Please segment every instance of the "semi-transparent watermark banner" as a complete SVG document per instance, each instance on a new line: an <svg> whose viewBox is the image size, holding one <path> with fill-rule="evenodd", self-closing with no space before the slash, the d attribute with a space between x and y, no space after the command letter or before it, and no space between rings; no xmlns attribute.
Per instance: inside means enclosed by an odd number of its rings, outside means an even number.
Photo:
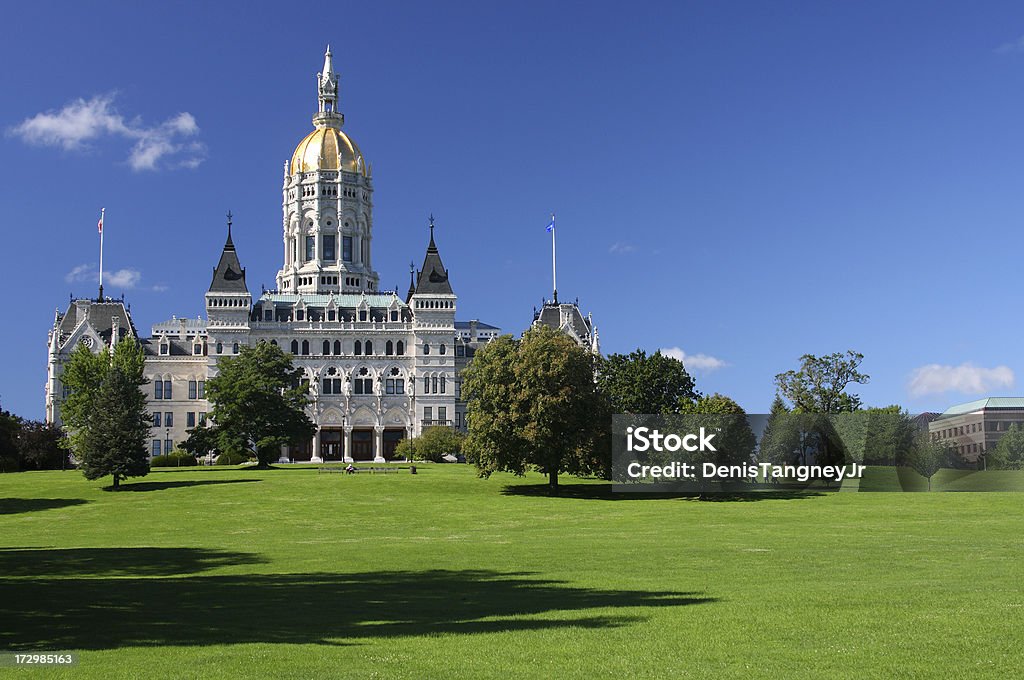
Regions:
<svg viewBox="0 0 1024 680"><path fill-rule="evenodd" d="M980 423L954 423L888 410L877 409L838 414L792 413L770 414L700 414L644 415L618 414L613 417L613 491L623 493L697 494L775 491L817 493L830 490L857 491L1018 491L1024 489L1024 470L1001 469L995 448L1001 429Z"/></svg>

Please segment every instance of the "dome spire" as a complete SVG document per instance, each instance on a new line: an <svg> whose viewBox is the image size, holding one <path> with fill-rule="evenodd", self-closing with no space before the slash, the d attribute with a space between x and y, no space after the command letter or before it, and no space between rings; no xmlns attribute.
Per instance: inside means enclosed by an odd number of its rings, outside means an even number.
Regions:
<svg viewBox="0 0 1024 680"><path fill-rule="evenodd" d="M338 110L338 99L339 79L333 68L332 52L328 44L324 56L323 70L317 74L318 104L318 111L314 118L314 124L317 128L326 127L340 127L344 121L344 117Z"/></svg>

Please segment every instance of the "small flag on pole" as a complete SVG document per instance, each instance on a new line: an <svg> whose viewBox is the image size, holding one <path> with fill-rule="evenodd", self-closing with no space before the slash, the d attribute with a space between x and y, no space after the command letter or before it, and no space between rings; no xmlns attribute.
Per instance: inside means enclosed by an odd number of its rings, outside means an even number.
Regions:
<svg viewBox="0 0 1024 680"><path fill-rule="evenodd" d="M551 232L554 230L555 226L555 221L554 216L553 214L550 222L547 226L546 228L546 232Z"/></svg>
<svg viewBox="0 0 1024 680"><path fill-rule="evenodd" d="M98 222L98 233L102 234L103 230L103 224L104 218L103 211L101 211L101 216Z"/></svg>

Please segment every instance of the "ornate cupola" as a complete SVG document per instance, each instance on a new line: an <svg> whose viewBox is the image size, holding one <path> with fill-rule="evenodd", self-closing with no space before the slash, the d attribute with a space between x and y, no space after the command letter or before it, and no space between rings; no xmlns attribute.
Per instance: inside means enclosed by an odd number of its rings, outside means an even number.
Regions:
<svg viewBox="0 0 1024 680"><path fill-rule="evenodd" d="M332 53L328 45L324 58L323 70L316 75L318 108L312 119L314 129L299 142L285 168L283 199L284 263L277 276L277 290L287 293L320 293L376 291L380 279L372 266L371 254L372 224L372 189L371 170L358 146L342 129L345 119L339 108L339 78L334 70Z"/></svg>

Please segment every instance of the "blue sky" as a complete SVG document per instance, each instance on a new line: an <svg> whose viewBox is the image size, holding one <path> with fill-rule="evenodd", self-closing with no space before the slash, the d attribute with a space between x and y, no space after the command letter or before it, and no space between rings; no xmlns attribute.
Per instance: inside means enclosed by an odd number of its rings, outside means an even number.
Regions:
<svg viewBox="0 0 1024 680"><path fill-rule="evenodd" d="M107 208L105 270L116 273L106 292L127 297L140 332L173 315L197 317L225 235L224 212L235 214L235 241L251 287L271 286L280 261L282 164L309 129L325 43L333 45L346 127L375 168L374 260L385 287L407 286L409 261L423 258L429 213L437 216L437 240L458 295L461 319L477 318L519 333L550 288L549 212L558 213L559 292L595 315L605 352L668 348L684 353L702 391L727 393L752 412L768 409L776 373L796 367L799 355L858 349L873 380L859 391L868 404L901 403L912 411L937 410L978 396L1020 394L1022 324L1018 311L1024 208L1024 7L1018 3L528 3L343 3L291 8L278 4L33 3L7 6L0 76L0 193L7 304L0 397L4 407L27 417L42 417L48 331L55 307L66 309L69 294L96 294L87 273L98 263L96 223L101 205Z"/></svg>

